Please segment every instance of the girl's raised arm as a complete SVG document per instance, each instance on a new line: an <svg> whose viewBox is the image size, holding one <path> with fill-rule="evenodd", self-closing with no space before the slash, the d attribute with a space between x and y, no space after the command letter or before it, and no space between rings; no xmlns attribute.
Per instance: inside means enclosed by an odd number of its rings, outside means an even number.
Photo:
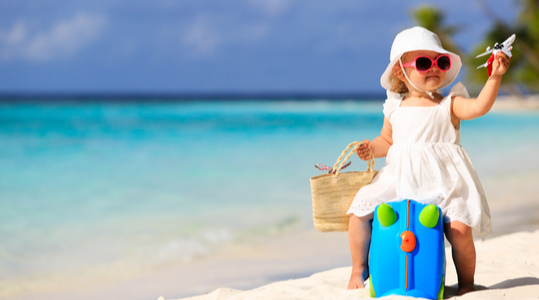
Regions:
<svg viewBox="0 0 539 300"><path fill-rule="evenodd" d="M507 70L509 66L509 58L503 52L498 52L493 62L493 66L491 75L485 85L476 99L469 99L458 96L453 99L452 110L455 117L462 120L469 120L477 118L486 114L492 107L497 96L503 75Z"/></svg>

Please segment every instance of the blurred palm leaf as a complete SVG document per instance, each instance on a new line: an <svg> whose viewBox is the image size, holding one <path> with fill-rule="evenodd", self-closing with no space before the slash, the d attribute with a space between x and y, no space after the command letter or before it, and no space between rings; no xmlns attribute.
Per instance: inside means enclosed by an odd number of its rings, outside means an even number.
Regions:
<svg viewBox="0 0 539 300"><path fill-rule="evenodd" d="M511 66L505 75L501 87L511 94L520 94L517 86L524 86L530 91L539 92L539 0L520 0L520 14L515 24L509 25L501 21L493 12L486 1L476 0L480 8L494 21L491 30L485 35L484 39L477 44L470 53L466 53L453 41L453 36L463 29L458 26L452 26L445 24L445 15L442 11L431 5L423 5L413 10L412 15L417 24L430 30L437 34L446 49L459 55L464 65L468 68L467 79L476 86L471 89L476 94L488 78L486 70L475 70L477 66L484 63L489 57L485 57L475 60L475 56L485 51L487 46L491 47L497 42L502 42L515 32L517 37L512 53Z"/></svg>

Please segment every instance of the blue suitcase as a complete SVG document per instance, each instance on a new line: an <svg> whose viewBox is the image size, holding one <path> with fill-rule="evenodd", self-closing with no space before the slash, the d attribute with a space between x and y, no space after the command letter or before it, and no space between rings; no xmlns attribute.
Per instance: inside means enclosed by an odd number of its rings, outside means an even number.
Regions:
<svg viewBox="0 0 539 300"><path fill-rule="evenodd" d="M408 199L400 202L387 203L377 206L374 213L369 259L370 285L370 291L371 297L379 297L391 295L402 295L432 299L443 299L444 284L446 267L443 225L443 218L441 210L438 206L422 204Z"/></svg>

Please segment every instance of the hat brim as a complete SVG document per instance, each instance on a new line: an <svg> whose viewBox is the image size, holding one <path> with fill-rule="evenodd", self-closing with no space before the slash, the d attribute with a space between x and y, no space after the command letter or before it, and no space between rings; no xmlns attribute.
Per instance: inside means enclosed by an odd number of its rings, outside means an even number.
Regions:
<svg viewBox="0 0 539 300"><path fill-rule="evenodd" d="M443 54L449 54L451 61L451 68L447 71L445 80L444 81L439 88L440 89L445 88L455 80L462 66L461 60L459 56L442 48L434 47L429 49L425 48L421 49L416 48L410 51L414 51L421 50L434 51ZM381 77L381 85L387 90L391 90L392 86L389 81L389 77L392 72L393 74L393 68L403 54L409 51L404 51L396 56L390 63Z"/></svg>

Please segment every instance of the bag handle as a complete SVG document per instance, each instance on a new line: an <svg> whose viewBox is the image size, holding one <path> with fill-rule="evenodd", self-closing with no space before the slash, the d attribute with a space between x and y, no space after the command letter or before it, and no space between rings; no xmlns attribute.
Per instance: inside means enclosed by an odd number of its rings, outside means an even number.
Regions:
<svg viewBox="0 0 539 300"><path fill-rule="evenodd" d="M333 167L333 170L335 170L334 176L338 176L340 172L343 165L350 157L356 150L359 146L364 145L362 144L364 143L355 141L349 144L339 157ZM368 162L367 172L372 172L374 169L375 165L374 158L372 152L371 153L370 158ZM352 147L352 149L345 158L341 161L342 157L351 149ZM339 164L340 161L340 166Z"/></svg>

